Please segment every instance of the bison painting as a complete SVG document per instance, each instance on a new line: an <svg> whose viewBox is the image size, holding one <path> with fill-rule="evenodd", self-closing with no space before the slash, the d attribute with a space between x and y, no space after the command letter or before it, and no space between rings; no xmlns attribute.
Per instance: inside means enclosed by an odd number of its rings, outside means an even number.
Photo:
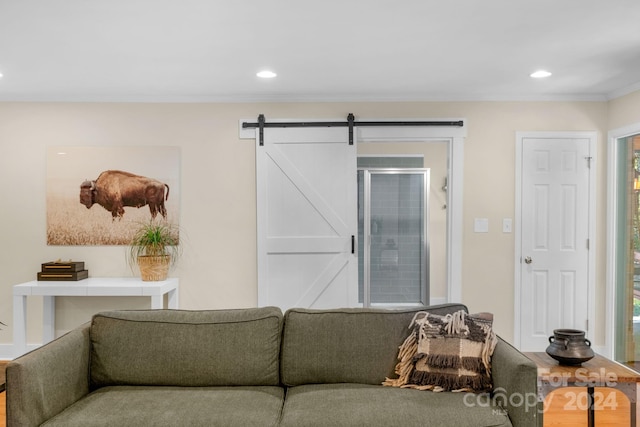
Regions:
<svg viewBox="0 0 640 427"><path fill-rule="evenodd" d="M164 203L169 198L169 186L157 180L123 171L109 170L101 173L96 180L84 181L80 187L80 202L89 209L95 204L99 204L112 214L112 220L121 219L125 213L124 208L126 206L139 208L148 204L153 219L159 213L166 219L167 212Z"/></svg>

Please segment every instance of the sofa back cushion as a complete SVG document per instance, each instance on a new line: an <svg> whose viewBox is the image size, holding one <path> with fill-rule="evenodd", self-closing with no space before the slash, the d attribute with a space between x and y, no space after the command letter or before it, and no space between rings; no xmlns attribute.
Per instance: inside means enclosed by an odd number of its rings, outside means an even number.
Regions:
<svg viewBox="0 0 640 427"><path fill-rule="evenodd" d="M283 384L289 386L317 383L349 383L380 384L388 377L394 376L394 370L397 360L398 350L410 332L409 326L416 312L426 310L433 313L445 315L462 309L466 311L466 306L459 304L447 304L420 309L404 310L357 309L316 310L306 309L291 309L286 312L281 355L281 376Z"/></svg>
<svg viewBox="0 0 640 427"><path fill-rule="evenodd" d="M99 313L93 317L90 330L91 348L90 379L93 388L111 385L217 386L270 385L279 385L279 356L283 316L279 308L266 307L248 309L199 311L163 310L117 311Z"/></svg>

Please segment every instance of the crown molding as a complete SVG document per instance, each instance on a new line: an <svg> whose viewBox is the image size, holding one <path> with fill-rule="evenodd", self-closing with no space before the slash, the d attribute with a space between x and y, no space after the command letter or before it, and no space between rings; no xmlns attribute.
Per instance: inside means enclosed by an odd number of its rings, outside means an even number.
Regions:
<svg viewBox="0 0 640 427"><path fill-rule="evenodd" d="M119 95L99 94L0 94L0 102L87 103L236 103L337 103L360 102L605 102L616 97L624 95L640 89L640 83L631 87L626 88L618 94L618 91L607 94L556 94L534 95L472 95L450 94L433 95L427 94L396 95L342 94L270 94L258 95L236 94L206 95L173 95L151 94L123 94Z"/></svg>
<svg viewBox="0 0 640 427"><path fill-rule="evenodd" d="M621 88L618 89L607 94L607 99L608 101L619 98L637 91L640 91L640 82L638 82L631 85Z"/></svg>

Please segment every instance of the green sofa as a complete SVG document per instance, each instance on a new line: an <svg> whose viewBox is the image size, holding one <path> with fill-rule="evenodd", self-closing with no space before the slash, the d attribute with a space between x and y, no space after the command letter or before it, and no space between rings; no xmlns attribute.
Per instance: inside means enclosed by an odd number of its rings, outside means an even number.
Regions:
<svg viewBox="0 0 640 427"><path fill-rule="evenodd" d="M79 427L98 426L283 426L287 427L316 426L535 426L538 418L536 404L536 366L506 342L499 340L492 358L494 394L442 393L381 386L386 377L393 377L398 348L409 333L408 326L417 310L344 309L328 310L291 309L284 314L276 307L203 311L163 310L115 311L96 314L91 321L46 345L11 362L7 367L7 427L49 426ZM467 308L457 303L426 308L431 312L445 314Z"/></svg>

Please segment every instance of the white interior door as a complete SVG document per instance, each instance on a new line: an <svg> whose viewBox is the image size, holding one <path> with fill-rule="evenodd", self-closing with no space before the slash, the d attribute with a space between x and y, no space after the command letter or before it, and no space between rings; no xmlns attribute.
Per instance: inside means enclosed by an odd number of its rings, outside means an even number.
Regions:
<svg viewBox="0 0 640 427"><path fill-rule="evenodd" d="M590 261L589 248L591 211L590 194L591 177L590 166L592 159L590 152L590 138L550 137L524 137L520 139L521 157L521 193L520 239L519 282L520 308L516 307L516 316L520 315L519 322L520 349L524 351L544 351L549 344L548 337L553 334L554 329L565 328L588 330L589 304L590 286Z"/></svg>
<svg viewBox="0 0 640 427"><path fill-rule="evenodd" d="M309 128L264 128L264 146L256 140L257 202L258 301L260 306L274 305L285 310L292 307L332 308L358 305L357 284L357 251L355 247L357 232L357 219L356 144L348 145L348 127L313 127Z"/></svg>

